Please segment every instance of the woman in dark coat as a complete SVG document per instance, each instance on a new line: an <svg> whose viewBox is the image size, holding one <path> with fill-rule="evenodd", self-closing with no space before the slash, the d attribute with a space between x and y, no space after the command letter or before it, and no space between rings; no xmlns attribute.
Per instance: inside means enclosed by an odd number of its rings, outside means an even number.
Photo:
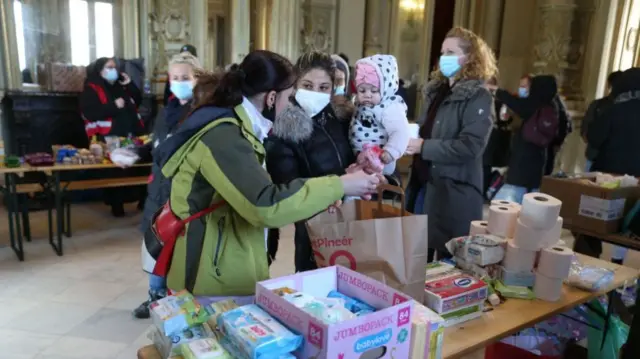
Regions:
<svg viewBox="0 0 640 359"><path fill-rule="evenodd" d="M110 58L100 58L87 67L87 78L84 85L84 89L80 97L80 106L85 125L85 130L90 139L94 137L101 141L107 136L125 137L142 135L144 131L144 124L138 112L138 106L142 99L142 94L126 73L118 73L115 61ZM117 217L121 217L125 215L123 203L139 200L144 192L141 188L111 188L104 191L107 204L111 206L112 214Z"/></svg>
<svg viewBox="0 0 640 359"><path fill-rule="evenodd" d="M196 81L195 72L201 68L197 59L189 54L181 53L173 57L169 64L169 73L171 94L166 105L154 122L154 127L151 142L136 151L140 162L149 162L153 160L151 177L147 188L148 192L145 203L142 221L140 227L142 234L147 236L151 226L152 217L169 199L171 188L171 180L162 175L162 168L159 162L159 158L163 158L164 149L162 144L176 132L180 124L187 116L192 107L193 89ZM133 315L137 318L149 318L149 306L152 302L164 297L166 293L166 278L151 274L154 262L147 250L143 239L142 253L143 269L149 273L149 298L133 310ZM114 160L117 165L123 165L118 163Z"/></svg>
<svg viewBox="0 0 640 359"><path fill-rule="evenodd" d="M482 194L483 184L482 156L492 125L493 98L484 85L497 71L495 59L489 47L478 36L466 29L454 28L447 35L442 45L442 53L438 68L432 75L432 80L425 87L425 113L418 122L420 126L420 139L411 139L407 153L414 156L410 181L407 191L407 209L415 213L426 213L429 217L429 261L437 251L440 259L450 255L444 244L452 238L468 234L470 221L482 219L484 198Z"/></svg>
<svg viewBox="0 0 640 359"><path fill-rule="evenodd" d="M522 133L524 126L520 126L515 132L513 138L508 170L505 183L493 199L508 200L520 203L524 194L539 189L544 172L547 156L547 148L536 145L525 140ZM557 95L557 83L555 77L550 75L541 75L532 78L528 96L524 97L517 97L502 89L495 89L495 97L505 105L524 122L528 120L543 106L553 106L559 114L560 112L555 99Z"/></svg>
<svg viewBox="0 0 640 359"><path fill-rule="evenodd" d="M299 76L296 94L289 109L277 118L270 136L264 143L267 152L266 165L274 183L287 183L298 178L310 178L331 175L343 175L347 167L356 161L347 134L354 107L344 96L333 96L336 65L330 55L318 52L311 52L301 56L295 65ZM317 268L312 251L310 240L304 222L297 222L295 226L295 272L311 270ZM271 229L268 238L268 252L270 261L274 260L278 247L279 229Z"/></svg>

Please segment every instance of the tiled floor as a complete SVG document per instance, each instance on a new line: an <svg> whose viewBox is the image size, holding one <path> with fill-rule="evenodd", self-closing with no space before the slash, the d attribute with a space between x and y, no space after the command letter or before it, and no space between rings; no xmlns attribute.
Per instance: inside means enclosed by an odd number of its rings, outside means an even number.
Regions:
<svg viewBox="0 0 640 359"><path fill-rule="evenodd" d="M112 358L134 359L138 348L150 342L145 333L149 325L149 321L132 319L130 311L146 297L147 278L140 268L140 235L136 227L141 215L137 214L124 219L114 219L109 216L107 207L97 204L73 206L73 237L65 240L65 256L56 257L46 240L46 212L31 213L34 242L25 244L26 262L18 262L11 250L3 245L8 241L6 220L0 221L0 359L83 359ZM292 229L287 227L277 261L272 268L272 276L291 273L293 258ZM640 269L640 254L630 253L627 264ZM472 358L483 358L481 352ZM2 209L0 218L7 218Z"/></svg>

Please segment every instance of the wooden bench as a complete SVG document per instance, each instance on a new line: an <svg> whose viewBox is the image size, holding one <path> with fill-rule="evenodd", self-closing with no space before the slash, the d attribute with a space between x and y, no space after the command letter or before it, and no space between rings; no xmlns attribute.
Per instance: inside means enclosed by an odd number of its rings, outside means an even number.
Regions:
<svg viewBox="0 0 640 359"><path fill-rule="evenodd" d="M147 185L148 181L148 176L138 176L134 177L126 177L116 178L96 179L76 181L65 181L60 183L60 188L62 192L88 190L96 189L124 187L142 185ZM44 192L46 187L39 183L29 183L27 184L20 184L16 186L16 194L31 194ZM29 225L28 211L25 204L19 204L23 217L24 229L23 233L27 241L31 241L30 224ZM63 216L65 219L65 227L63 231L67 237L71 237L71 204L68 202L64 204L65 210ZM49 217L50 219L52 208L48 207ZM51 192L53 195L53 188L48 188Z"/></svg>

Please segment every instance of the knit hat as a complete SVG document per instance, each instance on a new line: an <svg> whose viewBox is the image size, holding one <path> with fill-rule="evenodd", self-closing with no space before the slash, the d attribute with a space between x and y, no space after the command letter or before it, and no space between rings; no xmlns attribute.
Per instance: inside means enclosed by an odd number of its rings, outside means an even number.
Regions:
<svg viewBox="0 0 640 359"><path fill-rule="evenodd" d="M356 65L356 74L355 83L356 87L362 84L368 84L380 88L380 78L374 65L368 63L362 62L357 62Z"/></svg>
<svg viewBox="0 0 640 359"><path fill-rule="evenodd" d="M334 54L330 56L334 61L336 65L337 69L345 73L345 80L348 84L350 77L350 72L349 67L345 60L340 56L336 54Z"/></svg>

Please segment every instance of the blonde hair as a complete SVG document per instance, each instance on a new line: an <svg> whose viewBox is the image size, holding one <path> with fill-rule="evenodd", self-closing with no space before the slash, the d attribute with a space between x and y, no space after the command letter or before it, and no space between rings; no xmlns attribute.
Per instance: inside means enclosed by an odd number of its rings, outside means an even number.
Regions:
<svg viewBox="0 0 640 359"><path fill-rule="evenodd" d="M169 62L169 66L180 64L186 64L191 66L194 72L198 71L202 69L201 65L199 61L196 57L191 54L187 52L183 52L173 56Z"/></svg>
<svg viewBox="0 0 640 359"><path fill-rule="evenodd" d="M460 71L455 75L455 80L464 79L474 79L486 81L497 75L498 71L495 57L491 49L484 40L471 31L461 27L455 27L448 32L445 38L457 38L459 41L459 45L467 57L467 60ZM445 78L438 66L431 74L431 78L437 80L444 80Z"/></svg>

